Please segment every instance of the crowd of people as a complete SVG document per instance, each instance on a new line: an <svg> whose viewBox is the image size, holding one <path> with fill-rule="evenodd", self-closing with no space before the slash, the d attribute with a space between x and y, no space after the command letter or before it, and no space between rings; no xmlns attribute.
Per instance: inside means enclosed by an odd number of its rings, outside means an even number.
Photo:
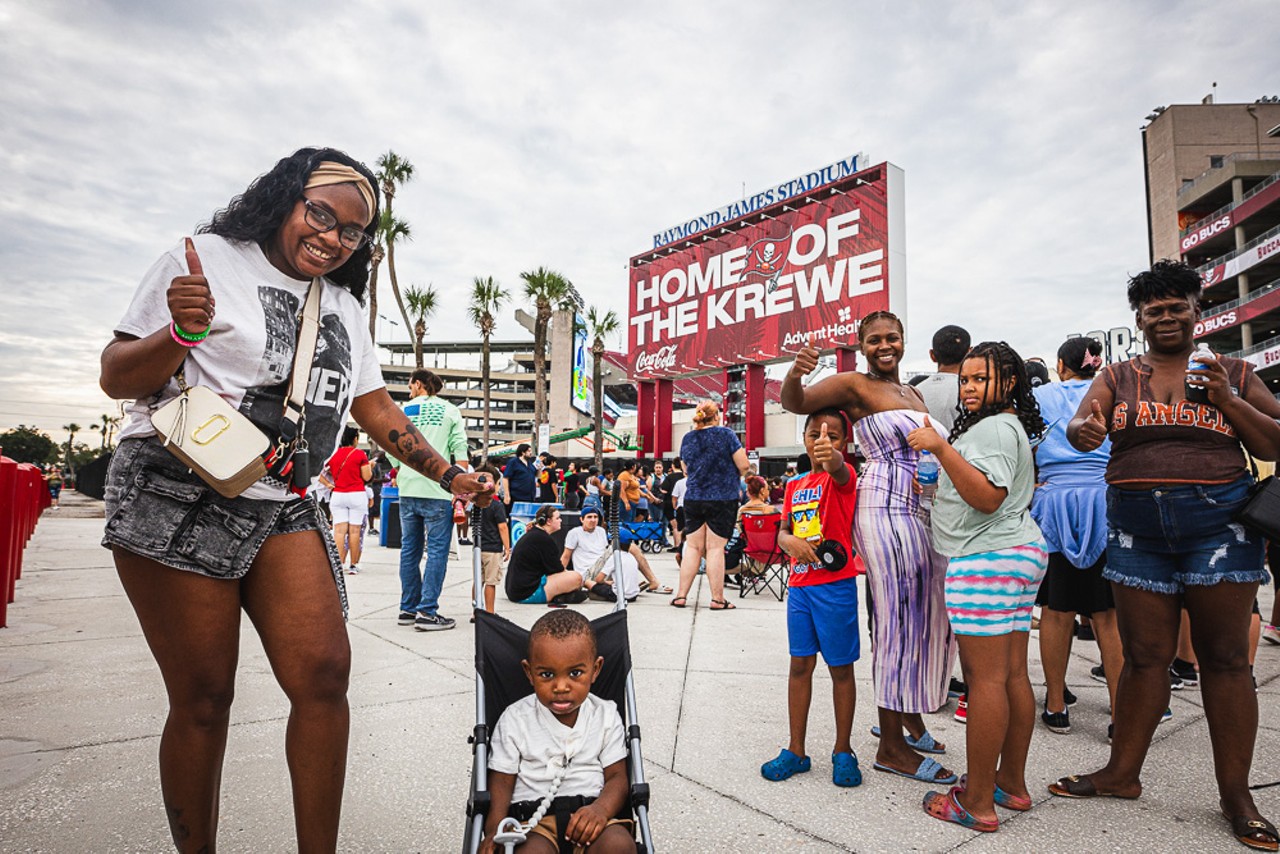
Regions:
<svg viewBox="0 0 1280 854"><path fill-rule="evenodd" d="M346 575L360 572L361 538L376 517L377 491L393 479L400 495L400 624L431 632L455 627L438 605L454 533L474 501L480 523L461 532L481 552L483 605L493 611L499 585L513 603L554 605L656 592L687 608L699 573L705 573L712 611L726 611L726 550L747 515L779 516L778 546L788 555L789 742L760 772L774 782L812 769L805 736L818 655L833 679L832 782L850 788L863 780L850 740L855 710L854 666L860 656L857 576L864 571L879 741L872 770L943 787L924 796L926 813L982 832L999 828L999 809L1032 809L1026 766L1038 709L1026 664L1034 604L1038 605L1046 686L1041 719L1056 734L1070 731L1066 663L1078 615L1087 617L1100 648L1113 711L1110 759L1102 769L1053 781L1048 791L1064 798L1139 797L1143 763L1174 686L1199 679L1222 809L1240 843L1265 851L1280 848L1280 836L1256 808L1247 781L1259 719L1249 664L1261 629L1255 595L1265 580L1263 536L1235 520L1253 482L1249 461L1280 457L1280 404L1239 358L1207 356L1189 371L1201 284L1186 265L1161 261L1128 282L1128 300L1149 349L1127 362L1103 366L1098 346L1084 339L1067 340L1057 352L1057 382L1002 342L971 343L959 327L945 327L932 341L939 372L918 387L903 381L904 324L887 311L861 318L858 343L867 367L806 384L820 354L804 347L782 383L782 405L805 416L805 466L782 483L757 477L715 402L700 403L676 461L567 467L523 444L501 472L469 461L461 415L430 370L413 372L408 403L397 406L385 389L362 309L380 206L379 182L366 167L338 150L307 148L283 159L152 266L101 357L101 385L113 397L133 400L107 475L104 537L168 691L169 711L160 745L160 784L174 840L182 850L213 850L243 611L250 618L291 707L286 746L300 850L336 849L349 728ZM558 609L536 624L525 667L535 698L497 724L491 773L496 802L537 798L523 758L536 729L550 722L589 736L591 769L580 781L585 804L554 834L600 850L632 850L612 818L624 788L616 713L587 699L600 659L582 618ZM241 418L269 439L259 476L233 488L206 469L176 419L161 433L153 417L175 403L185 413L202 387L224 403L223 422ZM625 525L653 524L680 554L678 588L663 587L638 544L614 557L601 521L615 509ZM964 777L942 763L948 748L929 733L924 716L942 710L954 688L966 726ZM293 355L313 346L319 371L293 371ZM512 531L524 503L539 504L517 541ZM352 420L391 458L365 453ZM305 494L309 484L328 490L327 511ZM318 372L332 378L324 394L306 392ZM938 481L923 477L922 459L938 463ZM562 515L570 513L581 523L561 537ZM852 440L863 460L856 470L847 451Z"/></svg>

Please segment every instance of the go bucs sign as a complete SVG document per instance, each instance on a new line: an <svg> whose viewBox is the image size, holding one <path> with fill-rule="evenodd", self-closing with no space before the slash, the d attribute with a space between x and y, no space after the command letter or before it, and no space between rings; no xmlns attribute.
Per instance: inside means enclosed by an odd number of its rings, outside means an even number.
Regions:
<svg viewBox="0 0 1280 854"><path fill-rule="evenodd" d="M905 305L902 247L901 169L885 163L794 198L632 259L630 267L629 358L632 378L642 380L704 372L732 364L767 362L787 358L807 342L821 349L856 343L856 320L870 311Z"/></svg>

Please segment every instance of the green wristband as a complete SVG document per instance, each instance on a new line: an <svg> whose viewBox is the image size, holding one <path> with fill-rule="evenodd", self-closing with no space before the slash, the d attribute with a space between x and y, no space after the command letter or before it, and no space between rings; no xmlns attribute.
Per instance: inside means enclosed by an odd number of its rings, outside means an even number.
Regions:
<svg viewBox="0 0 1280 854"><path fill-rule="evenodd" d="M187 341L196 342L200 342L207 338L210 332L209 326L202 333L191 333L184 330L173 320L173 328L177 335Z"/></svg>

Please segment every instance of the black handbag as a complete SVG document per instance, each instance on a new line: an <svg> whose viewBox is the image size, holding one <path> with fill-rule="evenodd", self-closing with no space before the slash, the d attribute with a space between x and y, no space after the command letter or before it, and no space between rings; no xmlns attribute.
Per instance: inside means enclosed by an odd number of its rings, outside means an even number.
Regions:
<svg viewBox="0 0 1280 854"><path fill-rule="evenodd" d="M1232 516L1235 521L1273 541L1280 542L1280 483L1274 475L1258 481L1258 470L1251 457L1250 464L1256 482L1250 489L1246 502Z"/></svg>

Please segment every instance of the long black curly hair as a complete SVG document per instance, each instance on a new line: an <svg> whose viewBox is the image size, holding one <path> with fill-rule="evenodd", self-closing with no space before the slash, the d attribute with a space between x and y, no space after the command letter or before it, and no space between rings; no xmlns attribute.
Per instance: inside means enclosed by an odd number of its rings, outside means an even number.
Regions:
<svg viewBox="0 0 1280 854"><path fill-rule="evenodd" d="M372 218L364 230L371 240L352 254L345 263L327 276L334 283L348 290L362 303L367 289L372 243L379 218L379 183L368 167L341 151L330 148L302 148L290 156L282 159L268 172L255 179L243 193L237 196L224 208L215 212L210 221L197 227L197 233L213 234L235 241L265 243L275 235L302 196L307 179L322 161L334 161L354 168L367 179L374 194L374 209Z"/></svg>
<svg viewBox="0 0 1280 854"><path fill-rule="evenodd" d="M1030 441L1034 442L1044 433L1045 425L1028 378L1024 361L1005 341L995 342L982 342L971 348L965 356L964 361L977 358L985 360L988 367L989 383L999 389L1010 386L1007 396L997 402L983 406L976 411L961 410L950 435L950 441L953 442L980 420L1011 408L1023 427Z"/></svg>

